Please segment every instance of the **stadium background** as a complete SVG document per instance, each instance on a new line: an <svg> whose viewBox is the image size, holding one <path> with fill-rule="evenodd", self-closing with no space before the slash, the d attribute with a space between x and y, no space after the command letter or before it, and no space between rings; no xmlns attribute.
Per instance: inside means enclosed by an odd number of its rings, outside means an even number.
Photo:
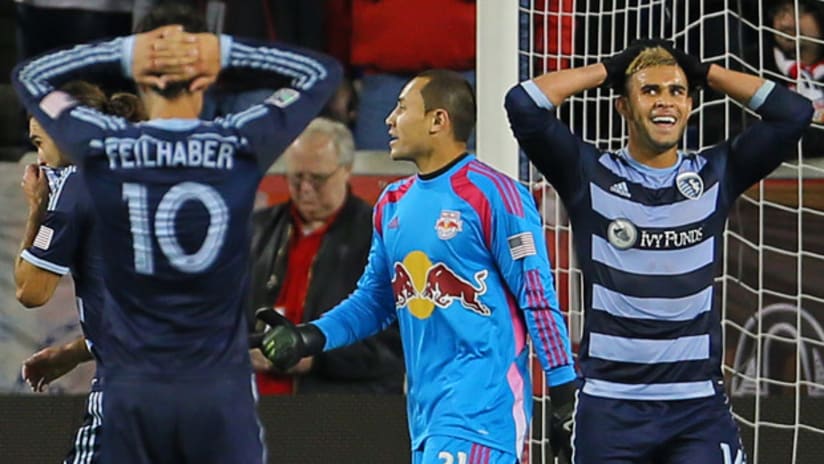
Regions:
<svg viewBox="0 0 824 464"><path fill-rule="evenodd" d="M824 235L824 171L819 158L802 156L799 148L798 155L762 184L752 188L731 214L719 287L726 336L726 376L751 463L824 463L824 399ZM719 49L708 43L707 31L720 29L727 38L748 28L760 36L772 32L762 20L764 1L658 1L480 0L478 16L478 82L479 104L478 144L481 157L531 184L547 223L547 235L562 303L570 312L572 333L580 331L580 293L564 214L551 191L518 160L501 105L502 94L513 83L557 66L593 62L621 48L631 37L655 33L678 37L682 45L702 50L702 56L728 66L739 65L741 49L725 40ZM54 300L41 311L26 311L15 301L11 267L23 226L25 204L18 185L23 164L28 158L16 163L0 162L0 262L4 263L0 282L0 463L56 463L64 454L80 420L92 366L86 365L54 385L49 396L29 394L19 375L20 362L41 347L70 340L78 333L70 281L64 279ZM389 463L408 462L408 444L403 397L324 397L262 398L260 409L273 462L290 463L364 462ZM609 95L596 90L572 101L562 115L586 137L612 148L622 143L623 126L609 115ZM692 149L715 142L712 137L722 137L747 121L746 111L717 96L703 95L686 142ZM386 182L414 171L411 165L388 162L384 153L358 153L353 191L372 201ZM544 432L545 385L536 375L536 404L531 462L544 462L548 444ZM285 186L277 164L261 186L260 204L275 202L285 197ZM0 3L0 49L12 50L13 21L8 2ZM7 108L14 105L6 80L12 63L4 53L0 105ZM0 118L0 124L9 123L6 110Z"/></svg>

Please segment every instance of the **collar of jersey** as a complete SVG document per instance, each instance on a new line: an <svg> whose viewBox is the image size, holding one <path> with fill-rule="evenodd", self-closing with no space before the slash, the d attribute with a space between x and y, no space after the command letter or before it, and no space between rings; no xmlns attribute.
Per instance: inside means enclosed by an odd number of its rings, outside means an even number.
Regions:
<svg viewBox="0 0 824 464"><path fill-rule="evenodd" d="M199 125L203 121L197 119L168 118L170 119L154 119L143 122L143 125L173 131L185 131L190 130Z"/></svg>
<svg viewBox="0 0 824 464"><path fill-rule="evenodd" d="M426 174L418 174L418 179L423 182L435 181L439 178L449 176L465 164L476 158L473 153L466 152L452 160L448 164L437 170Z"/></svg>
<svg viewBox="0 0 824 464"><path fill-rule="evenodd" d="M660 178L666 177L678 169L682 161L683 155L681 151L677 151L677 160L672 166L664 168L655 168L639 162L630 155L628 151L628 147L624 147L616 153L628 162L629 165L636 170L653 177Z"/></svg>

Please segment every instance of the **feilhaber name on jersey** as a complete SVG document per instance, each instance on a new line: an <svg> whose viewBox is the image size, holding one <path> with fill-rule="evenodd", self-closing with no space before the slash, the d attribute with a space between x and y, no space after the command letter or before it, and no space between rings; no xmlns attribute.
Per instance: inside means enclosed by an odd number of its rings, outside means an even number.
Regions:
<svg viewBox="0 0 824 464"><path fill-rule="evenodd" d="M236 148L234 144L214 139L193 139L173 141L166 141L147 138L131 139L107 138L104 142L105 152L109 160L109 168L114 169L177 167L194 167L220 169L231 169Z"/></svg>

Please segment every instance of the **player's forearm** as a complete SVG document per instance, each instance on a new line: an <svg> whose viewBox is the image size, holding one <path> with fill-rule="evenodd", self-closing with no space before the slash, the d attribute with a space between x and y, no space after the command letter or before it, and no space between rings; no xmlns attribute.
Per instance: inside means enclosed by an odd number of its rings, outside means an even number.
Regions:
<svg viewBox="0 0 824 464"><path fill-rule="evenodd" d="M321 316L318 320L311 322L319 328L326 338L324 352L355 343L379 332L389 326L395 319L394 305L390 304L392 311L385 311L377 301L383 300L376 296L366 295L364 291L357 289L346 300Z"/></svg>
<svg viewBox="0 0 824 464"><path fill-rule="evenodd" d="M18 64L12 72L11 78L13 85L25 108L32 114L36 114L41 110L38 106L40 100L64 83L76 79L81 79L91 73L116 71L120 63L123 44L123 38L118 38L113 40L91 44L84 44L65 49L54 51L33 59ZM43 108L47 113L49 108Z"/></svg>
<svg viewBox="0 0 824 464"><path fill-rule="evenodd" d="M605 67L600 62L592 65L576 68L566 69L548 73L538 77L533 80L538 87L547 97L553 105L558 106L562 104L568 97L598 86L602 84L607 78L607 72Z"/></svg>
<svg viewBox="0 0 824 464"><path fill-rule="evenodd" d="M232 68L246 68L286 77L292 79L292 86L303 92L310 93L319 93L324 101L329 98L339 85L342 79L342 68L336 60L327 55L302 48L282 43L275 44L223 35L220 42L221 58L223 67Z"/></svg>
<svg viewBox="0 0 824 464"><path fill-rule="evenodd" d="M735 71L716 65L711 65L707 77L707 82L712 89L719 91L729 96L735 100L743 104L748 104L759 89L766 82L763 78L750 74Z"/></svg>
<svg viewBox="0 0 824 464"><path fill-rule="evenodd" d="M67 363L78 364L95 359L94 358L87 346L85 338L82 336L66 344L61 347L61 356L63 356Z"/></svg>

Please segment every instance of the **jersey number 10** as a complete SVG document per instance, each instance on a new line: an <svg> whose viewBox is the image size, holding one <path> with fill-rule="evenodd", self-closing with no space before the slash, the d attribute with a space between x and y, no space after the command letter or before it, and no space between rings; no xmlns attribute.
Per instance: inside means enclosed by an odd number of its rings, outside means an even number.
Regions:
<svg viewBox="0 0 824 464"><path fill-rule="evenodd" d="M175 185L166 192L161 199L154 215L154 223L152 227L148 202L148 191L146 186L138 183L123 183L122 197L128 204L131 234L133 239L134 262L136 273L152 276L155 270L152 235L156 238L160 249L172 267L183 273L195 273L203 271L213 263L224 241L228 224L229 212L227 205L218 192L210 186L194 182L184 182ZM210 219L205 239L197 251L189 254L182 248L175 234L175 216L182 205L189 200L200 201L209 213Z"/></svg>

